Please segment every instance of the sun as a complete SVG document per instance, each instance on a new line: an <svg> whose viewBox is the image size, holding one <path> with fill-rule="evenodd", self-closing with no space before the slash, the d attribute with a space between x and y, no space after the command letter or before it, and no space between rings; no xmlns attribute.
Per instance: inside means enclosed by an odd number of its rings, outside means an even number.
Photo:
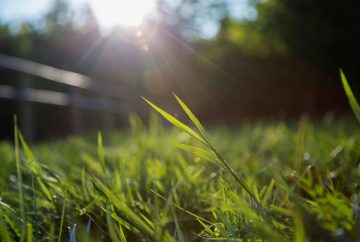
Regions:
<svg viewBox="0 0 360 242"><path fill-rule="evenodd" d="M141 25L147 16L154 14L156 6L156 0L88 0L94 12L94 13L100 24L107 28L110 28L119 25L127 27L136 27Z"/></svg>

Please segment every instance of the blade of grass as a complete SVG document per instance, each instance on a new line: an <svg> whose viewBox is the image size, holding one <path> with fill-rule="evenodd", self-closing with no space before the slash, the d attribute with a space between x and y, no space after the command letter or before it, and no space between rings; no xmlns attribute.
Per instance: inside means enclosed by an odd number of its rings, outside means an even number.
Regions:
<svg viewBox="0 0 360 242"><path fill-rule="evenodd" d="M13 241L9 232L1 216L0 218L0 240L4 242L11 242Z"/></svg>
<svg viewBox="0 0 360 242"><path fill-rule="evenodd" d="M46 197L51 203L52 207L55 209L56 207L53 198L51 194L40 175L42 174L42 170L40 166L38 165L34 156L22 135L21 132L17 131L18 137L20 139L21 145L24 151L25 155L27 159L30 163L30 167L35 175L36 175L36 179L39 184L41 190Z"/></svg>
<svg viewBox="0 0 360 242"><path fill-rule="evenodd" d="M117 234L112 220L110 207L109 202L108 202L106 206L106 218L109 234L113 242L120 242L120 241Z"/></svg>
<svg viewBox="0 0 360 242"><path fill-rule="evenodd" d="M34 214L35 230L35 238L36 240L36 235L39 230L38 218L37 213L37 202L35 186L34 181L34 177L33 173L31 177L32 185L33 198Z"/></svg>
<svg viewBox="0 0 360 242"><path fill-rule="evenodd" d="M69 232L70 242L76 242L76 224L74 224L73 228L69 227L68 226Z"/></svg>
<svg viewBox="0 0 360 242"><path fill-rule="evenodd" d="M214 162L214 158L212 154L211 154L205 150L201 148L194 146L185 144L181 144L180 143L176 144L177 147L200 157L212 162Z"/></svg>
<svg viewBox="0 0 360 242"><path fill-rule="evenodd" d="M226 160L222 158L222 157L217 151L214 147L205 136L205 131L199 120L196 117L181 99L174 94L175 98L193 123L196 126L201 137L204 141L206 146L207 146L213 151L216 156L235 179L255 201L258 205L262 206L259 202L259 201L255 195L251 190L245 179L237 174L230 166Z"/></svg>
<svg viewBox="0 0 360 242"><path fill-rule="evenodd" d="M127 242L127 240L125 234L123 230L123 227L119 221L118 225L119 223L119 231L120 241L123 242Z"/></svg>
<svg viewBox="0 0 360 242"><path fill-rule="evenodd" d="M146 234L150 236L153 236L153 229L148 225L135 213L122 201L115 195L98 179L93 177L92 179L97 187L111 200L114 206L118 209L133 223L138 226L139 229Z"/></svg>
<svg viewBox="0 0 360 242"><path fill-rule="evenodd" d="M351 107L358 121L360 122L360 107L353 93L345 75L341 69L340 70L340 74L343 86L348 99Z"/></svg>
<svg viewBox="0 0 360 242"><path fill-rule="evenodd" d="M89 196L87 191L86 184L86 172L84 166L81 170L81 183L82 195L83 195L85 199L83 200L88 201Z"/></svg>
<svg viewBox="0 0 360 242"><path fill-rule="evenodd" d="M204 222L197 218L196 219L201 225L204 229L204 231L205 231L211 235L214 236L214 235L213 231L208 227L210 226L207 226Z"/></svg>
<svg viewBox="0 0 360 242"><path fill-rule="evenodd" d="M275 180L273 179L271 179L271 181L269 185L266 190L265 195L264 195L262 200L261 202L263 206L267 206L266 205L269 201L271 194L271 193L273 189L275 184Z"/></svg>
<svg viewBox="0 0 360 242"><path fill-rule="evenodd" d="M19 132L17 124L17 117L15 114L14 119L14 128L15 148L15 152L16 168L17 172L18 188L19 197L20 209L21 216L23 229L21 237L21 241L23 241L25 236L26 236L26 225L25 206L24 199L23 186L21 170L20 158L19 151L19 141L18 137Z"/></svg>
<svg viewBox="0 0 360 242"><path fill-rule="evenodd" d="M27 242L32 242L33 240L33 227L31 223L28 223L27 226Z"/></svg>
<svg viewBox="0 0 360 242"><path fill-rule="evenodd" d="M91 225L91 220L90 217L86 226L86 230L84 242L88 242L89 241L89 237Z"/></svg>
<svg viewBox="0 0 360 242"><path fill-rule="evenodd" d="M166 119L175 126L186 132L198 140L202 143L205 144L205 142L202 137L199 136L196 132L180 121L168 113L151 102L145 98L143 98L149 105L157 111Z"/></svg>
<svg viewBox="0 0 360 242"><path fill-rule="evenodd" d="M188 116L190 119L200 132L201 134L205 134L205 130L202 125L198 119L187 106L177 95L173 93L177 101Z"/></svg>
<svg viewBox="0 0 360 242"><path fill-rule="evenodd" d="M160 198L167 202L168 204L173 206L182 211L192 216L197 219L207 223L212 224L212 222L192 212L183 208L180 206L170 201L166 198L160 194L156 191L152 189L150 191Z"/></svg>
<svg viewBox="0 0 360 242"><path fill-rule="evenodd" d="M97 145L98 143L98 157L100 161L103 171L104 173L105 171L105 158L103 145L103 141L102 136L100 130L98 133Z"/></svg>
<svg viewBox="0 0 360 242"><path fill-rule="evenodd" d="M56 222L52 221L49 226L49 231L47 237L48 237L48 241L51 242L55 241L55 223Z"/></svg>
<svg viewBox="0 0 360 242"><path fill-rule="evenodd" d="M223 159L221 155L218 153L216 149L215 150L211 144L209 144L210 148L215 154L219 161L223 164L227 171L231 172L230 173L240 185L246 192L255 202L259 207L262 207L260 203L254 194L251 190L245 178L242 177L233 170L225 159Z"/></svg>
<svg viewBox="0 0 360 242"><path fill-rule="evenodd" d="M178 220L176 212L175 213L174 208L171 208L171 210L175 224L176 233L178 238L178 241L182 242L186 241L183 233L181 229L180 224Z"/></svg>
<svg viewBox="0 0 360 242"><path fill-rule="evenodd" d="M301 214L300 212L295 212L294 217L294 241L297 242L301 242L306 241L306 235L304 226Z"/></svg>
<svg viewBox="0 0 360 242"><path fill-rule="evenodd" d="M64 201L61 215L61 219L59 232L58 237L58 242L61 242L61 238L62 234L64 221L65 213L66 203L67 191L67 187L66 187L64 195Z"/></svg>
<svg viewBox="0 0 360 242"><path fill-rule="evenodd" d="M181 106L187 114L191 120L197 128L200 135L178 120L154 104L147 100L148 99L143 98L147 103L162 115L170 122L179 128L187 132L194 137L199 140L210 149L213 151L217 158L225 167L240 185L250 196L260 208L262 206L252 191L247 183L247 181L233 170L225 159L221 156L210 142L205 138L205 134L201 131L204 129L200 122L185 104L175 95L176 98Z"/></svg>

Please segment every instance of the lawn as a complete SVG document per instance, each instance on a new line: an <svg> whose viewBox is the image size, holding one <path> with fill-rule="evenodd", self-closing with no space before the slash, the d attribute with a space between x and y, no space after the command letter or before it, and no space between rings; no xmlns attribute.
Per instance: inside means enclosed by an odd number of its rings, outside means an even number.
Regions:
<svg viewBox="0 0 360 242"><path fill-rule="evenodd" d="M29 241L213 241L360 241L360 229L359 183L360 177L360 132L355 118L345 119L336 119L330 114L319 120L310 121L305 115L295 122L245 122L233 127L219 126L205 128L188 107L175 95L176 99L192 125L188 125L146 99L149 105L178 129L164 128L156 113L151 113L148 124L144 124L137 115L131 116L129 122L132 129L103 137L101 133L84 138L75 137L29 147L17 127L15 118L14 133L14 145L6 143L0 144L0 159L2 167L0 171L0 239L5 242L16 240ZM360 108L342 72L342 80L348 100L356 116L360 122Z"/></svg>
<svg viewBox="0 0 360 242"><path fill-rule="evenodd" d="M216 150L216 154L187 132L174 128L164 127L156 114L152 114L149 123L145 125L136 115L130 118L131 129L110 135L90 135L86 138L74 137L28 147L19 134L19 147L5 142L0 145L1 176L0 211L0 235L3 241L198 241L206 240L239 241L251 240L282 241L305 241L307 237L313 241L359 241L359 185L360 131L355 119L333 119L329 116L317 121L310 121L305 117L293 122L244 122L235 127L207 127L206 136ZM216 157L217 153L224 160L231 170ZM19 148L19 160L15 159Z"/></svg>

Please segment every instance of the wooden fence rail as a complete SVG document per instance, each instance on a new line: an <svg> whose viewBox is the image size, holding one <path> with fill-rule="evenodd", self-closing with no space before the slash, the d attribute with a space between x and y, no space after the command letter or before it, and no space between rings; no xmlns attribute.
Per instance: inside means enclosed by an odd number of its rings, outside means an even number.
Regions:
<svg viewBox="0 0 360 242"><path fill-rule="evenodd" d="M92 79L87 76L73 72L64 70L39 63L32 61L10 56L6 55L0 53L0 67L1 67L28 74L34 76L46 79L50 81L69 86L89 90L99 94L106 95L110 97L119 98L123 97L126 93L123 86L117 85L113 85L109 86L104 82Z"/></svg>
<svg viewBox="0 0 360 242"><path fill-rule="evenodd" d="M20 81L21 88L8 85L0 85L0 94L0 98L16 101L20 103L20 111L21 129L29 141L33 140L35 115L34 117L34 110L35 106L31 103L39 103L51 105L66 106L70 108L72 120L73 132L79 134L82 130L83 122L81 109L100 112L104 131L111 131L113 124L113 115L125 115L127 111L128 92L127 87L119 85L110 85L105 82L93 79L84 75L28 60L6 55L0 53L0 67L27 74ZM67 86L68 92L61 92L50 90L45 90L35 89L31 86L35 78L40 78L63 85ZM81 90L86 90L86 93L91 93L91 97L81 94ZM0 84L2 79L0 75Z"/></svg>

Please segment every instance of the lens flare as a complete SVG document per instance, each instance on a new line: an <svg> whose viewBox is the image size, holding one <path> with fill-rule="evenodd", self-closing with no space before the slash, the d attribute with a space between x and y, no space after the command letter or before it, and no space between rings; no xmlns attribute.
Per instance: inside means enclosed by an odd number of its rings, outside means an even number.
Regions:
<svg viewBox="0 0 360 242"><path fill-rule="evenodd" d="M154 13L156 8L156 0L88 0L93 10L96 17L102 26L110 28L117 25L121 25L127 27L136 27L140 25L144 22L145 18Z"/></svg>

